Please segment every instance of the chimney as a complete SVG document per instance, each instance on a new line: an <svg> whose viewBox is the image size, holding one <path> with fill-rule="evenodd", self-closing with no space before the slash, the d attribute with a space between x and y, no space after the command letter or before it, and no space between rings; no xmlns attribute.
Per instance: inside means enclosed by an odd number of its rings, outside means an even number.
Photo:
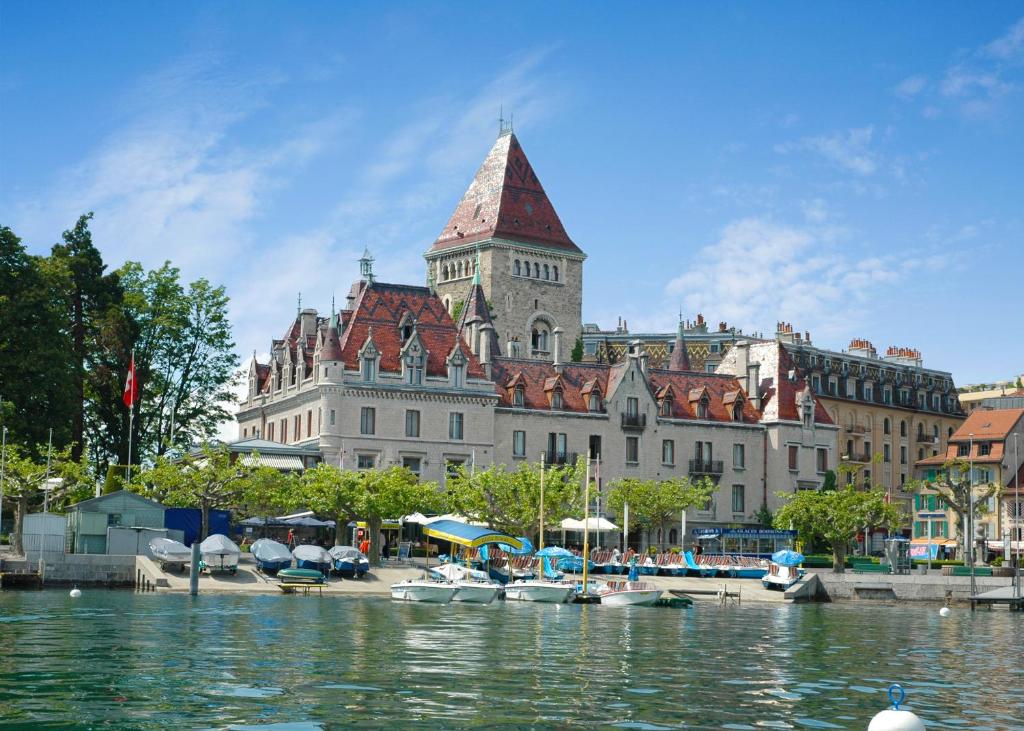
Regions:
<svg viewBox="0 0 1024 731"><path fill-rule="evenodd" d="M553 336L553 364L557 372L561 373L564 366L564 363L562 359L562 337L564 330L560 327L555 327L552 332Z"/></svg>
<svg viewBox="0 0 1024 731"><path fill-rule="evenodd" d="M749 400L756 410L760 411L761 407L761 401L759 391L759 386L760 380L759 376L760 364L755 362L747 365L747 395Z"/></svg>
<svg viewBox="0 0 1024 731"><path fill-rule="evenodd" d="M469 327L469 345L471 352L475 355L479 355L479 331L482 320L479 316L475 315L468 319L466 323Z"/></svg>
<svg viewBox="0 0 1024 731"><path fill-rule="evenodd" d="M490 323L486 323L480 327L480 351L479 360L484 370L486 378L491 379L492 364L491 363L491 344L494 328Z"/></svg>
<svg viewBox="0 0 1024 731"><path fill-rule="evenodd" d="M748 377L749 353L749 341L744 340L740 340L735 343L733 349L736 353L736 365L734 373L737 379L743 379Z"/></svg>
<svg viewBox="0 0 1024 731"><path fill-rule="evenodd" d="M299 315L300 319L300 332L302 337L306 337L315 334L317 313L317 309L302 309Z"/></svg>

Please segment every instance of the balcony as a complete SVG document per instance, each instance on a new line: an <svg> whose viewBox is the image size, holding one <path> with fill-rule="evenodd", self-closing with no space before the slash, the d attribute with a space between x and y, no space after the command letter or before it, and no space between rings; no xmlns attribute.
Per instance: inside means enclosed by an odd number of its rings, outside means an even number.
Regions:
<svg viewBox="0 0 1024 731"><path fill-rule="evenodd" d="M862 435L868 433L867 426L854 424L855 425L847 425L845 429L847 433L856 434L860 434Z"/></svg>
<svg viewBox="0 0 1024 731"><path fill-rule="evenodd" d="M939 441L938 437L922 433L918 433L916 437L916 442L919 443L926 444L937 445Z"/></svg>
<svg viewBox="0 0 1024 731"><path fill-rule="evenodd" d="M556 452L549 455L549 464L554 466L569 465L575 464L577 460L578 454L574 452Z"/></svg>
<svg viewBox="0 0 1024 731"><path fill-rule="evenodd" d="M844 459L849 462L866 464L872 462L872 454L865 452L855 453L848 455L844 455Z"/></svg>
<svg viewBox="0 0 1024 731"><path fill-rule="evenodd" d="M724 471L723 461L719 460L700 460L694 459L689 461L689 474L692 476L710 476L714 478L720 477Z"/></svg>
<svg viewBox="0 0 1024 731"><path fill-rule="evenodd" d="M621 427L624 429L646 429L646 414L637 414L623 413L621 416Z"/></svg>

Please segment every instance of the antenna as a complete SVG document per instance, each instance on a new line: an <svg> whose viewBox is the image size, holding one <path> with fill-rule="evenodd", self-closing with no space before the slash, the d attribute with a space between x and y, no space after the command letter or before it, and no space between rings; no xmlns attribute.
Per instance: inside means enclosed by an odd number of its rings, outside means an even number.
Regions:
<svg viewBox="0 0 1024 731"><path fill-rule="evenodd" d="M301 312L301 307L302 299L301 290L298 294L297 301L297 311Z"/></svg>

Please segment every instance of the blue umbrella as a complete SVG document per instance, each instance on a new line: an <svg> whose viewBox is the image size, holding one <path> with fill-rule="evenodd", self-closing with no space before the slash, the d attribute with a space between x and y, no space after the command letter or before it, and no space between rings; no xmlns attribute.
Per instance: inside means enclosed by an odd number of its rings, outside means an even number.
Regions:
<svg viewBox="0 0 1024 731"><path fill-rule="evenodd" d="M800 565L804 560L804 556L797 552L788 549L778 551L772 555L771 561L781 566L793 567Z"/></svg>
<svg viewBox="0 0 1024 731"><path fill-rule="evenodd" d="M569 557L575 556L572 552L564 548L553 546L549 546L538 551L536 555L540 557L552 557L556 558Z"/></svg>
<svg viewBox="0 0 1024 731"><path fill-rule="evenodd" d="M522 544L522 549L517 549L505 544L498 544L498 548L506 553L514 555L527 555L533 553L534 549L531 542L525 537L519 537L519 540Z"/></svg>

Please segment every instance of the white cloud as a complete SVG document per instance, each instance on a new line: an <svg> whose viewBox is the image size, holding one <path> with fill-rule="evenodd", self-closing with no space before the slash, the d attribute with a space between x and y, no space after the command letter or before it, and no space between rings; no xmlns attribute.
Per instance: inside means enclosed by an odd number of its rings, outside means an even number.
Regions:
<svg viewBox="0 0 1024 731"><path fill-rule="evenodd" d="M879 155L870 148L874 134L874 127L870 125L865 127L851 129L833 134L803 138L795 142L780 144L775 147L776 153L785 154L800 151L808 151L817 154L838 167L861 176L872 176L879 168Z"/></svg>
<svg viewBox="0 0 1024 731"><path fill-rule="evenodd" d="M928 81L926 77L921 75L913 75L906 78L899 83L894 90L897 95L906 98L914 97L926 88Z"/></svg>
<svg viewBox="0 0 1024 731"><path fill-rule="evenodd" d="M666 295L673 301L681 301L686 312L713 313L714 320L724 320L743 327L768 331L772 323L781 319L796 322L825 334L843 335L851 322L859 321L880 289L896 284L902 277L900 263L887 257L848 257L838 245L850 238L846 231L828 223L823 202L813 201L804 209L811 212L805 225L792 225L758 217L737 220L724 227L718 240L700 251L691 266L666 285Z"/></svg>
<svg viewBox="0 0 1024 731"><path fill-rule="evenodd" d="M984 49L986 53L994 58L1007 61L1017 59L1024 54L1024 18L1020 18L1008 31L1005 35L989 43Z"/></svg>

